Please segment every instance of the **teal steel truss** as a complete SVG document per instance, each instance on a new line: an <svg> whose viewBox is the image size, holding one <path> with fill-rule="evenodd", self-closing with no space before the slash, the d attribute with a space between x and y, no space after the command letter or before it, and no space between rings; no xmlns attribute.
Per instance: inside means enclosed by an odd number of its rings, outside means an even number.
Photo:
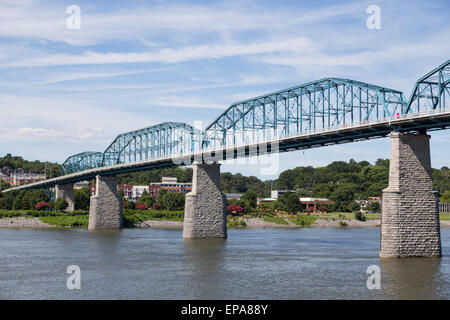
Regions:
<svg viewBox="0 0 450 320"><path fill-rule="evenodd" d="M87 151L89 152L85 152L70 156L63 164L61 168L61 175L65 175L74 173L90 169L96 168L101 166L102 161L103 157L103 153L99 152L93 152Z"/></svg>
<svg viewBox="0 0 450 320"><path fill-rule="evenodd" d="M450 82L450 59L421 78L416 83L407 106L407 112L414 113L419 113L428 110L440 110L449 107L449 100L450 90L449 86Z"/></svg>
<svg viewBox="0 0 450 320"><path fill-rule="evenodd" d="M403 99L403 92L348 79L327 78L233 104L205 129L204 146L215 148L255 143L267 140L274 140L290 136L323 131L337 127L367 122L404 113L406 103Z"/></svg>
<svg viewBox="0 0 450 320"><path fill-rule="evenodd" d="M125 163L129 163L165 157L180 155L190 152L198 151L202 140L202 132L185 123L175 122L166 122L160 124L130 132L121 134L115 139L105 151L103 155L102 166L107 166Z"/></svg>

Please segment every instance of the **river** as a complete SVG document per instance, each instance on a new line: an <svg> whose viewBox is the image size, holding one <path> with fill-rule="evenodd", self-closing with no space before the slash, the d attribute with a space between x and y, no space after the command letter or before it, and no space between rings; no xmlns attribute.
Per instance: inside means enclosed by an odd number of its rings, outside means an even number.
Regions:
<svg viewBox="0 0 450 320"><path fill-rule="evenodd" d="M126 229L115 232L91 232L81 229L56 230L0 229L0 299L450 299L450 229L441 229L443 251L444 257L437 258L379 259L379 228L304 228L299 229L255 229L229 230L227 240L182 240L182 230L150 229ZM368 289L366 283L369 276L366 272L369 265L378 265L381 271L381 289ZM68 289L66 283L70 274L66 273L68 265L77 265L80 269L81 289Z"/></svg>

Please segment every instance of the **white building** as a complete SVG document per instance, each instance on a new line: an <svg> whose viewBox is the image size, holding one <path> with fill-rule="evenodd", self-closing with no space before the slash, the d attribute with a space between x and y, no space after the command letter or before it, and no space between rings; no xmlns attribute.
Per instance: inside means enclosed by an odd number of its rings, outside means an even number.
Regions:
<svg viewBox="0 0 450 320"><path fill-rule="evenodd" d="M289 193L295 193L295 190L271 190L271 198L276 199L277 199L283 196L284 194Z"/></svg>
<svg viewBox="0 0 450 320"><path fill-rule="evenodd" d="M143 192L145 191L149 192L149 186L133 186L132 189L131 196L132 200L136 201L139 200Z"/></svg>
<svg viewBox="0 0 450 320"><path fill-rule="evenodd" d="M243 194L241 193L224 193L224 194L226 198L226 200L230 200L234 199L236 200L240 200Z"/></svg>

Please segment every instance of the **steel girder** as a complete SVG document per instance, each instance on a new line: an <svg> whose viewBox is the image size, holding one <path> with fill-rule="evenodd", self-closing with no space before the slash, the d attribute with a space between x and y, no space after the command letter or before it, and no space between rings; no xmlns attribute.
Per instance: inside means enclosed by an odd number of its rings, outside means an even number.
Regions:
<svg viewBox="0 0 450 320"><path fill-rule="evenodd" d="M396 115L404 114L406 103L403 98L403 92L353 80L336 78L326 78L233 104L206 128L204 135L203 148L213 148L227 146L243 145L313 132L317 130L324 130L359 122L363 123Z"/></svg>
<svg viewBox="0 0 450 320"><path fill-rule="evenodd" d="M87 151L89 152L84 152L74 155L73 155L66 159L61 168L61 175L65 175L82 171L99 167L101 164L103 157L103 153L99 152L93 152Z"/></svg>
<svg viewBox="0 0 450 320"><path fill-rule="evenodd" d="M102 166L106 166L124 163L128 163L142 161L164 157L170 157L185 154L183 153L198 151L202 140L202 132L185 123L175 122L166 122L160 124L130 132L121 134L116 138L104 152L102 162Z"/></svg>
<svg viewBox="0 0 450 320"><path fill-rule="evenodd" d="M407 106L407 112L415 113L419 113L422 111L440 109L445 108L450 106L449 99L450 91L450 60L447 61L425 75L417 81L413 90Z"/></svg>

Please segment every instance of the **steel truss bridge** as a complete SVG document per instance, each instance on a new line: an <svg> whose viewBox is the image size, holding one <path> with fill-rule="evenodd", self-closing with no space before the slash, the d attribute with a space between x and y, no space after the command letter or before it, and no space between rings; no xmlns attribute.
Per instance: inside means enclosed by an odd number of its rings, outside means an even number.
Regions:
<svg viewBox="0 0 450 320"><path fill-rule="evenodd" d="M450 59L444 63L417 80L409 100L405 99L403 92L396 90L353 80L336 78L326 78L232 104L204 130L197 129L185 123L177 122L168 122L121 134L102 152L84 152L69 157L62 165L61 176L32 184L9 189L4 191L37 188L44 188L93 178L97 175L110 175L156 168L186 165L198 160L214 161L279 152L283 152L384 137L392 131L407 132L420 132L446 129L450 124Z"/></svg>

